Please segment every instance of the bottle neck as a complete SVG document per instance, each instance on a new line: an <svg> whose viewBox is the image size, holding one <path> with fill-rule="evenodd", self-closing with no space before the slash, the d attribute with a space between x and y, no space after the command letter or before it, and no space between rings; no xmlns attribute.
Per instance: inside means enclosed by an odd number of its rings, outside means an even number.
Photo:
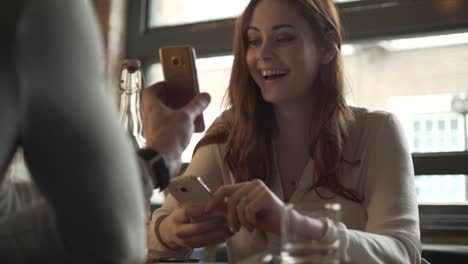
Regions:
<svg viewBox="0 0 468 264"><path fill-rule="evenodd" d="M136 148L141 148L145 146L145 139L143 134L141 114L140 110L143 82L143 78L139 63L134 61L126 61L122 69L120 83L120 120L122 125L129 135Z"/></svg>
<svg viewBox="0 0 468 264"><path fill-rule="evenodd" d="M139 91L135 92L129 93L125 91L121 90L120 95L120 113L121 115L125 113L125 114L129 113L141 116L140 110L141 102L141 95Z"/></svg>
<svg viewBox="0 0 468 264"><path fill-rule="evenodd" d="M136 146L135 147L141 148L145 146L145 140L143 131L141 114L140 110L141 102L141 95L140 90L133 92L129 93L125 90L121 90L120 101L120 121L123 127L127 132Z"/></svg>

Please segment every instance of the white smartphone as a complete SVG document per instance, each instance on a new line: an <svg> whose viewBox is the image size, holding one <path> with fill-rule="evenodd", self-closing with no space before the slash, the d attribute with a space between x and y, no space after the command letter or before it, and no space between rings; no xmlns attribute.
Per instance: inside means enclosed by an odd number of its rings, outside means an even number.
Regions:
<svg viewBox="0 0 468 264"><path fill-rule="evenodd" d="M171 195L180 203L185 205L196 206L205 206L206 204L212 196L212 192L207 186L201 179L200 177L194 176L182 176L180 177L173 178L167 188Z"/></svg>
<svg viewBox="0 0 468 264"><path fill-rule="evenodd" d="M195 96L199 94L199 90L196 67L195 61L196 57L195 50L192 46L186 45L182 46L166 46L159 49L160 58L163 71L164 78L167 83L168 87L165 103L173 109L177 109L187 104ZM203 132L205 128L203 114L201 114L195 118L195 132Z"/></svg>

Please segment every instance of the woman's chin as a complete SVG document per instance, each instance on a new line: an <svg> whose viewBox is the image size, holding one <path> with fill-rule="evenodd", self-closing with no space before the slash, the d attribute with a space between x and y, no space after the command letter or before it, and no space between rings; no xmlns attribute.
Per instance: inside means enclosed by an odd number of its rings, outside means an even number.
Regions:
<svg viewBox="0 0 468 264"><path fill-rule="evenodd" d="M263 99L267 102L272 104L276 104L280 103L282 98L280 96L268 94L262 94Z"/></svg>
<svg viewBox="0 0 468 264"><path fill-rule="evenodd" d="M274 91L273 89L263 89L261 90L263 99L267 102L274 104L280 103L281 101L285 99L285 98L284 94L278 93L278 91Z"/></svg>

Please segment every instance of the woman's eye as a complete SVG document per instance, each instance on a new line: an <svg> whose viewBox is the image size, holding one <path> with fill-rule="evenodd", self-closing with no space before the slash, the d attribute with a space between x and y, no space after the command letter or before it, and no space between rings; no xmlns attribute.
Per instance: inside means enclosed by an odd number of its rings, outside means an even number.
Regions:
<svg viewBox="0 0 468 264"><path fill-rule="evenodd" d="M248 46L258 46L261 42L261 40L259 39L248 39L247 42Z"/></svg>
<svg viewBox="0 0 468 264"><path fill-rule="evenodd" d="M294 36L288 35L281 35L277 37L276 36L276 41L281 42L288 42L293 40L294 38Z"/></svg>

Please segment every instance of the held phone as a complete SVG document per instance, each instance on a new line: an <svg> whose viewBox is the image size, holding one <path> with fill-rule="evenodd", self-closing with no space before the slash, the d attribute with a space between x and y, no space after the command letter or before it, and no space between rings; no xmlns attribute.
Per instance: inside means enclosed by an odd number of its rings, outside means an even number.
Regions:
<svg viewBox="0 0 468 264"><path fill-rule="evenodd" d="M174 109L179 109L190 101L193 97L199 93L199 89L195 61L196 56L194 48L188 45L182 46L171 46L161 47L159 50L160 59L162 66L164 78L168 86L167 94L165 97L165 103L170 107ZM201 113L195 120L195 132L203 132L205 128L203 116Z"/></svg>
<svg viewBox="0 0 468 264"><path fill-rule="evenodd" d="M180 176L182 177L177 177L172 180L167 188L171 195L180 203L185 205L198 206L205 206L206 204L212 196L210 189L203 182L200 177L194 176Z"/></svg>

